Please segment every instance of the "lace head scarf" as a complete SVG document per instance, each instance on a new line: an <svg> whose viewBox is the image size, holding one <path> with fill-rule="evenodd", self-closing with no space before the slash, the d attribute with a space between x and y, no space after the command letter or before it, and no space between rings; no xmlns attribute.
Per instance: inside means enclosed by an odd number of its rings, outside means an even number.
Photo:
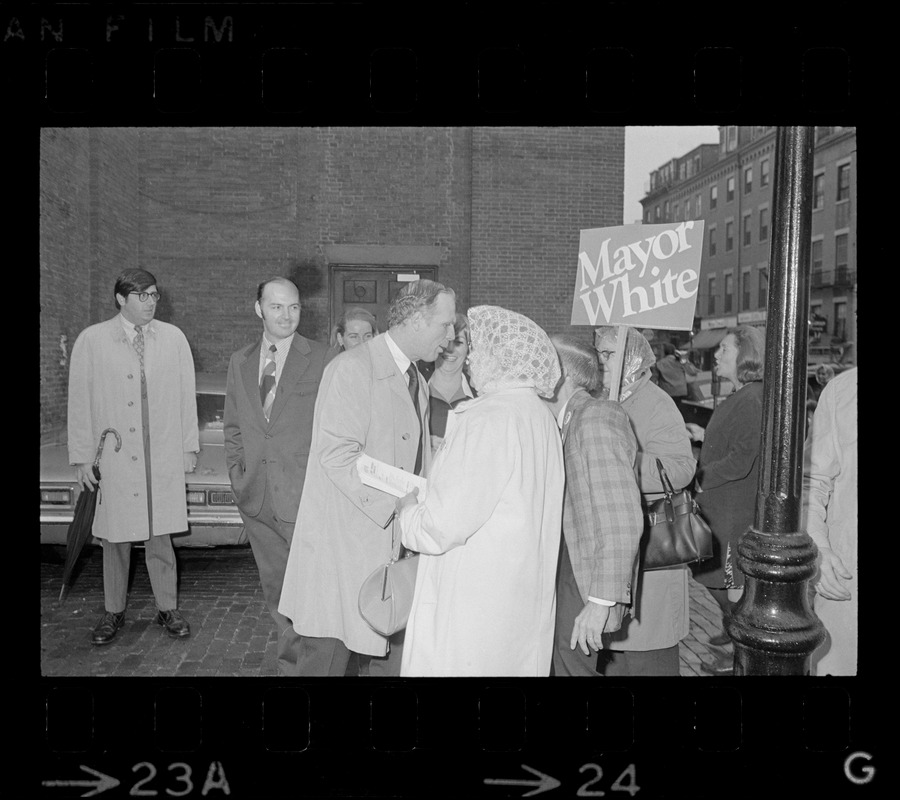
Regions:
<svg viewBox="0 0 900 800"><path fill-rule="evenodd" d="M623 360L624 364L620 388L619 400L625 400L636 388L635 384L657 361L647 338L635 328L629 326L625 326L627 333ZM606 350L615 350L616 346L618 330L617 326L606 326L595 329L595 348L598 352ZM608 366L604 362L604 370Z"/></svg>
<svg viewBox="0 0 900 800"><path fill-rule="evenodd" d="M470 308L468 312L470 343L469 365L476 388L481 393L502 388L532 386L542 397L552 397L561 376L558 356L546 332L530 319L518 313L496 306L481 305Z"/></svg>

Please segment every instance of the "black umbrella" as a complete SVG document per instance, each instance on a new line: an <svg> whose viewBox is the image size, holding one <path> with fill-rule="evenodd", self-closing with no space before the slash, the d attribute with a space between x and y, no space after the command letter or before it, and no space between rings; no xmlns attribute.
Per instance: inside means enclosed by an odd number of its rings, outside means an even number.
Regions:
<svg viewBox="0 0 900 800"><path fill-rule="evenodd" d="M93 491L82 489L75 510L73 520L68 529L66 543L67 551L61 590L58 601L62 604L66 597L71 584L74 567L85 543L91 534L97 499L100 488L99 483L101 477L99 467L106 436L111 433L115 436L117 443L115 449L116 453L121 449L122 443L119 433L114 428L107 428L102 432L95 459L92 466L93 475L98 482Z"/></svg>

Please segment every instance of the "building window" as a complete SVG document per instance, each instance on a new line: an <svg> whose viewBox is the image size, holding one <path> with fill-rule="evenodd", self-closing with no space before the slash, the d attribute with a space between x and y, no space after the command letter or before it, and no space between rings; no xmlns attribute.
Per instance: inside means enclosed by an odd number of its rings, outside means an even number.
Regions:
<svg viewBox="0 0 900 800"><path fill-rule="evenodd" d="M834 336L839 339L846 340L847 334L846 301L836 301L834 304Z"/></svg>
<svg viewBox="0 0 900 800"><path fill-rule="evenodd" d="M718 189L717 185L713 185L710 189L710 210L714 210L717 206Z"/></svg>
<svg viewBox="0 0 900 800"><path fill-rule="evenodd" d="M748 194L752 191L753 177L753 171L752 166L745 168L744 173L744 194Z"/></svg>
<svg viewBox="0 0 900 800"><path fill-rule="evenodd" d="M758 293L758 308L767 308L768 281L767 272L763 269L759 270Z"/></svg>
<svg viewBox="0 0 900 800"><path fill-rule="evenodd" d="M734 241L734 225L732 220L727 220L725 226L725 251L729 252L733 249Z"/></svg>
<svg viewBox="0 0 900 800"><path fill-rule="evenodd" d="M743 272L741 277L742 303L742 310L749 310L751 303L751 271L748 269Z"/></svg>
<svg viewBox="0 0 900 800"><path fill-rule="evenodd" d="M649 224L651 221L651 209L647 208L644 213L644 222Z"/></svg>
<svg viewBox="0 0 900 800"><path fill-rule="evenodd" d="M702 217L702 195L697 193L695 200L696 214L698 218Z"/></svg>
<svg viewBox="0 0 900 800"><path fill-rule="evenodd" d="M708 315L714 315L716 312L716 280L715 276L710 276L708 279L708 289L707 312Z"/></svg>
<svg viewBox="0 0 900 800"><path fill-rule="evenodd" d="M725 151L730 152L737 148L738 142L738 126L726 126L725 139Z"/></svg>
<svg viewBox="0 0 900 800"><path fill-rule="evenodd" d="M681 221L681 205L679 201L674 204L674 221Z"/></svg>
<svg viewBox="0 0 900 800"><path fill-rule="evenodd" d="M815 276L821 274L823 266L823 239L818 239L811 242L811 269L813 276L814 285L816 285L817 278Z"/></svg>
<svg viewBox="0 0 900 800"><path fill-rule="evenodd" d="M723 313L731 313L733 306L733 292L734 294L733 278L732 274L729 273L724 276L724 304Z"/></svg>
<svg viewBox="0 0 900 800"><path fill-rule="evenodd" d="M709 256L715 256L717 248L716 237L716 225L711 225L709 229Z"/></svg>
<svg viewBox="0 0 900 800"><path fill-rule="evenodd" d="M752 227L751 222L752 219L751 214L745 214L742 220L743 234L743 246L750 246L752 238L751 227Z"/></svg>
<svg viewBox="0 0 900 800"><path fill-rule="evenodd" d="M726 202L730 202L734 200L735 183L735 179L733 175L732 175L727 178L726 183Z"/></svg>
<svg viewBox="0 0 900 800"><path fill-rule="evenodd" d="M846 281L848 268L848 233L835 235L835 277L836 281Z"/></svg>
<svg viewBox="0 0 900 800"><path fill-rule="evenodd" d="M661 218L661 208L658 204L655 208L655 218L656 222L659 222Z"/></svg>
<svg viewBox="0 0 900 800"><path fill-rule="evenodd" d="M769 209L766 207L762 207L759 212L759 241L765 241L768 239L769 221Z"/></svg>
<svg viewBox="0 0 900 800"><path fill-rule="evenodd" d="M824 207L824 173L821 173L814 176L813 197L813 210L817 210Z"/></svg>
<svg viewBox="0 0 900 800"><path fill-rule="evenodd" d="M836 201L839 202L850 199L850 164L843 164L838 167L837 184L837 192Z"/></svg>
<svg viewBox="0 0 900 800"><path fill-rule="evenodd" d="M687 199L685 202L685 210L684 212L685 216L685 220L691 219L691 200Z"/></svg>
<svg viewBox="0 0 900 800"><path fill-rule="evenodd" d="M769 159L767 158L760 161L760 186L765 187L769 185Z"/></svg>

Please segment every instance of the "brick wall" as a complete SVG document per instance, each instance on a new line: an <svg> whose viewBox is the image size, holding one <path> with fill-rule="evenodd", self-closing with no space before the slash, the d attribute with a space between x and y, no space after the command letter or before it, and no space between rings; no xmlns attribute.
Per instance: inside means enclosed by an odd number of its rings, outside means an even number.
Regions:
<svg viewBox="0 0 900 800"><path fill-rule="evenodd" d="M181 327L190 342L198 370L224 371L230 354L259 335L260 323L253 310L256 285L265 278L286 273L300 283L303 308L299 332L325 342L331 325L327 247L338 245L370 246L376 254L395 248L436 248L440 255L437 278L457 291L459 307L494 302L528 314L551 333L567 329L580 228L620 224L624 161L623 128L148 128L45 131L42 144L42 281L47 288L42 327L42 431L65 421L65 369L55 364L58 334L65 329L71 344L82 327L116 313L109 294L117 273L126 266L141 266L156 274L162 294L158 317ZM75 293L65 302L49 299L70 290L77 273Z"/></svg>
<svg viewBox="0 0 900 800"><path fill-rule="evenodd" d="M40 408L42 437L52 434L65 418L67 383L67 355L79 331L89 324L90 300L89 205L87 201L89 189L89 153L88 132L84 129L46 129L41 131L40 197L41 209L40 236Z"/></svg>
<svg viewBox="0 0 900 800"><path fill-rule="evenodd" d="M473 129L472 228L472 263L471 292L472 304L497 304L527 315L550 333L569 332L581 336L587 329L569 327L580 233L580 229L622 224L622 201L624 178L624 128L526 128L506 127Z"/></svg>

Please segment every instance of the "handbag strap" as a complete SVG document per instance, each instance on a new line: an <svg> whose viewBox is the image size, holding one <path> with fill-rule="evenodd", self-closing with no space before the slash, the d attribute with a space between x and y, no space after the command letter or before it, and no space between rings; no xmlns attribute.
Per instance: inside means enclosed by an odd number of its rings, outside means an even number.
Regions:
<svg viewBox="0 0 900 800"><path fill-rule="evenodd" d="M675 492L670 480L667 475L659 458L656 458L656 463L660 477L664 492L669 499L674 496Z"/></svg>

